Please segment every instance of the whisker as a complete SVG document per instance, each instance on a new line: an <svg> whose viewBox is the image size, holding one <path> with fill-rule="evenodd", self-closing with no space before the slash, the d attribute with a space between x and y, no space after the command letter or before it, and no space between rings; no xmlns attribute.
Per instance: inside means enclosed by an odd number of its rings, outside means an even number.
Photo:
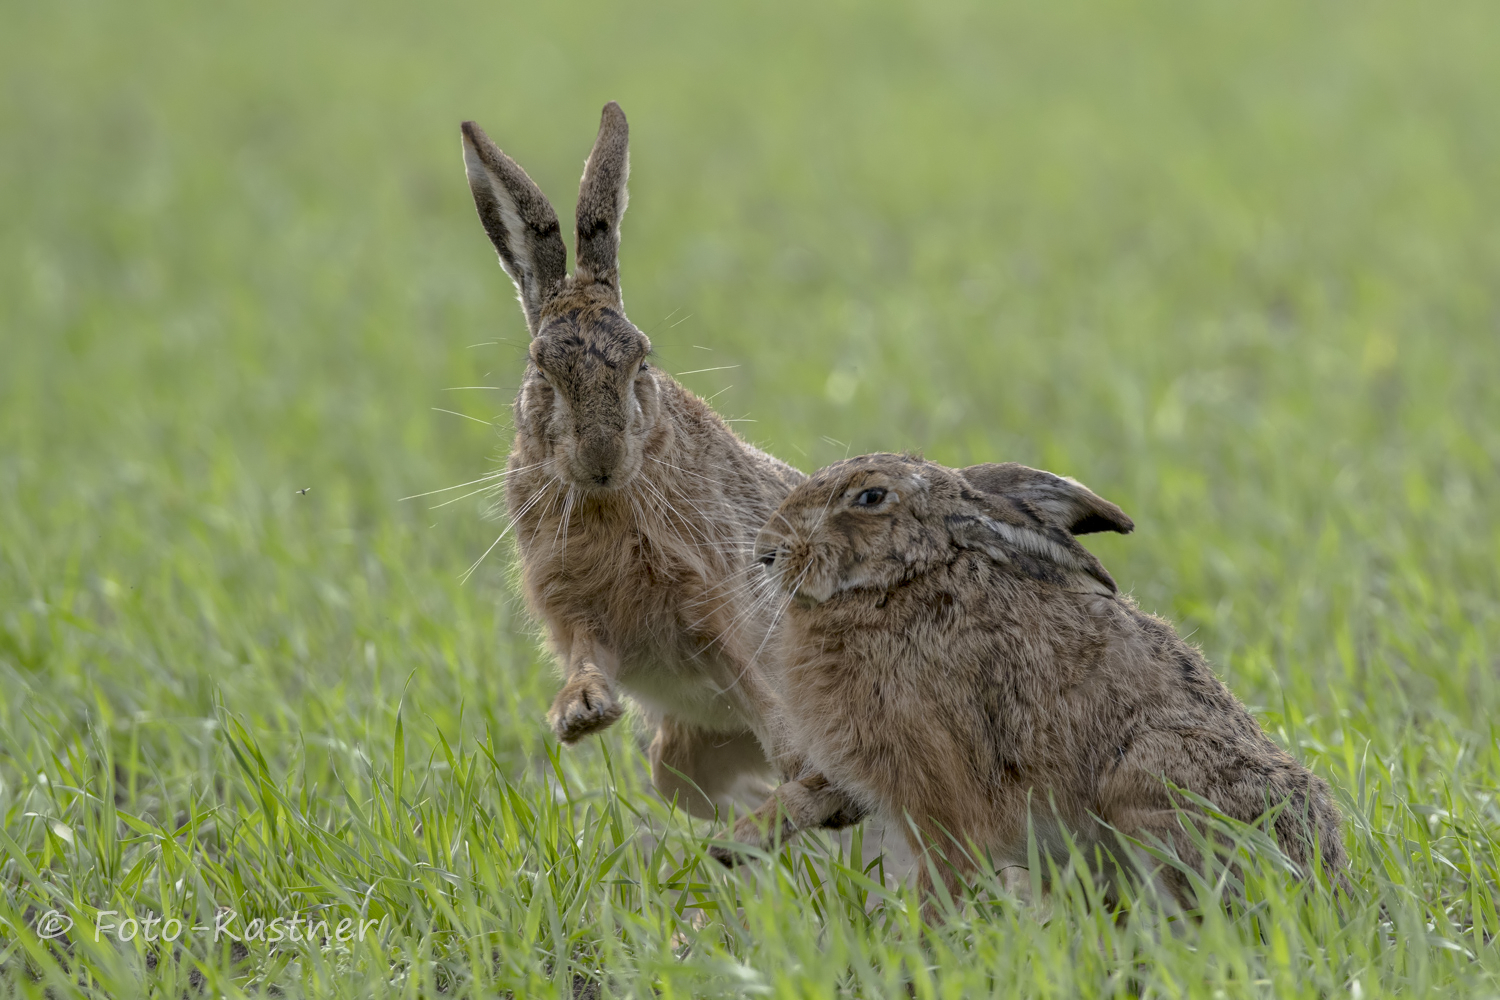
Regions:
<svg viewBox="0 0 1500 1000"><path fill-rule="evenodd" d="M494 541L460 578L460 585L464 584L499 543L536 503L545 495L543 491L540 491L529 499L510 521Z"/></svg>
<svg viewBox="0 0 1500 1000"><path fill-rule="evenodd" d="M639 480L660 502L668 514L673 516L691 532L697 534L706 544L712 544L714 540L709 538L703 530L681 514L670 501L648 478L643 476ZM683 546L691 546L681 532L671 526L669 521L663 526L668 528ZM708 516L699 510L700 515L709 520Z"/></svg>
<svg viewBox="0 0 1500 1000"><path fill-rule="evenodd" d="M648 456L652 461L671 469L681 474L693 477L702 481L721 490L725 488L725 484L721 482L691 470L681 468L671 463L659 458L652 456Z"/></svg>
<svg viewBox="0 0 1500 1000"><path fill-rule="evenodd" d="M565 568L565 563L567 547L568 533L575 496L575 489L573 485L569 484L563 507L560 524L558 530L561 534L560 568ZM554 536L554 549L557 545L557 532Z"/></svg>
<svg viewBox="0 0 1500 1000"><path fill-rule="evenodd" d="M756 615L776 597L775 589L756 598L749 606L733 617L725 627L722 634L726 638L740 625Z"/></svg>
<svg viewBox="0 0 1500 1000"><path fill-rule="evenodd" d="M788 590L785 599L781 601L780 606L774 614L760 645L746 663L740 673L728 687L733 687L753 665L774 632L781 616L789 605L793 595L807 573L812 568L810 563L796 579ZM773 588L770 594L757 603L762 607L766 606L776 598L776 592Z"/></svg>
<svg viewBox="0 0 1500 1000"><path fill-rule="evenodd" d="M733 370L742 366L737 364L735 365L720 366L693 370L677 373L673 377L681 377L687 375L725 370Z"/></svg>
<svg viewBox="0 0 1500 1000"><path fill-rule="evenodd" d="M533 532L529 544L534 545L537 536L543 525L545 518L550 515L559 497L558 493L550 488L560 483L556 476L550 478L548 482L544 488L550 497L547 506L543 511Z"/></svg>
<svg viewBox="0 0 1500 1000"><path fill-rule="evenodd" d="M786 598L773 616L772 620L760 645L750 659L748 663L753 664L757 659L774 632L781 616L785 611L802 580L813 566L810 561L788 590Z"/></svg>
<svg viewBox="0 0 1500 1000"><path fill-rule="evenodd" d="M436 509L481 493L492 494L499 492L506 485L504 481L490 485L484 486L470 492L435 505L428 508L430 509Z"/></svg>
<svg viewBox="0 0 1500 1000"><path fill-rule="evenodd" d="M400 498L398 502L419 498L466 487L482 482L486 482L539 467L545 463L539 462L529 466L525 466L510 470L501 470L472 481L457 485Z"/></svg>
<svg viewBox="0 0 1500 1000"><path fill-rule="evenodd" d="M642 481L658 497L671 513L691 531L695 533L707 544L713 544L716 540L709 537L702 528L683 516L660 490L643 477ZM699 507L689 498L679 492L674 490L706 523L713 523L713 518Z"/></svg>
<svg viewBox="0 0 1500 1000"><path fill-rule="evenodd" d="M642 332L649 336L651 332L656 331L660 326L660 324L665 322L684 308L680 306L675 308L660 320L657 321L647 328L642 328Z"/></svg>
<svg viewBox="0 0 1500 1000"><path fill-rule="evenodd" d="M446 413L479 423L488 426L494 426L491 422L470 416L459 412L437 407L430 407L433 411Z"/></svg>
<svg viewBox="0 0 1500 1000"><path fill-rule="evenodd" d="M753 578L736 585L728 591L716 594L708 594L696 600L685 603L683 607L695 607L717 600L722 604L726 604L739 597L751 591L764 587L768 578L763 574L757 574Z"/></svg>

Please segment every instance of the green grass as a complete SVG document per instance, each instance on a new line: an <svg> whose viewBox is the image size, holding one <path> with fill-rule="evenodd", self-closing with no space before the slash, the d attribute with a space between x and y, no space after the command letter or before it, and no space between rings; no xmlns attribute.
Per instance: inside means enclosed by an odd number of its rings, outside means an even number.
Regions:
<svg viewBox="0 0 1500 1000"><path fill-rule="evenodd" d="M1128 2L856 4L166 4L4 4L0 66L0 996L177 996L204 975L210 994L567 996L586 979L613 996L903 996L1157 996L1500 995L1500 801L1500 72L1494 4ZM397 498L475 479L507 451L506 415L525 349L520 311L473 214L461 168L457 122L476 117L570 216L582 161L606 99L632 115L634 171L622 253L627 306L670 371L739 366L685 377L750 438L807 470L852 451L916 448L945 463L1012 459L1077 476L1137 518L1135 535L1090 543L1143 606L1174 617L1272 733L1340 790L1357 893L1347 905L1254 868L1242 901L1186 926L1110 921L1078 882L1036 907L1001 894L937 931L920 930L912 897L883 893L817 837L732 876L703 861L707 834L652 798L630 726L559 755L541 719L556 685L498 552L466 586L457 578L499 531L477 496L437 509ZM265 918L295 913L380 920L363 941L328 948L256 942L242 959L189 933L175 956L88 933L99 909L212 922L218 906ZM40 941L31 923L49 908L78 920L67 943Z"/></svg>

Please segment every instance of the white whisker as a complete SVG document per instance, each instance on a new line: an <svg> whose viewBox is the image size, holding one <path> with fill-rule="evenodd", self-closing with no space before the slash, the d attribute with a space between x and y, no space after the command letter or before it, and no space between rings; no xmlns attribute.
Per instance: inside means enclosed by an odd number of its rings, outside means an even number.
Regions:
<svg viewBox="0 0 1500 1000"><path fill-rule="evenodd" d="M528 500L509 522L503 530L485 551L460 578L460 583L464 584L499 543L532 507L545 495L545 491L539 491Z"/></svg>
<svg viewBox="0 0 1500 1000"><path fill-rule="evenodd" d="M787 591L787 596L773 616L764 638L748 662L746 669L757 660L775 630L781 616L789 605L800 584L813 564L809 563Z"/></svg>
<svg viewBox="0 0 1500 1000"><path fill-rule="evenodd" d="M491 422L470 416L459 412L437 407L431 407L432 411L440 412L460 417L487 426L494 426Z"/></svg>
<svg viewBox="0 0 1500 1000"><path fill-rule="evenodd" d="M568 536L572 511L576 495L574 487L570 483L564 503L561 521L561 528L562 536L560 566L565 566Z"/></svg>
<svg viewBox="0 0 1500 1000"><path fill-rule="evenodd" d="M472 481L440 489L399 498L398 502L402 502L470 486L478 483L491 481L539 467L546 463L534 463L533 465L525 466L510 470L501 470Z"/></svg>
<svg viewBox="0 0 1500 1000"><path fill-rule="evenodd" d="M493 485L485 486L467 493L435 505L433 505L428 509L434 509L454 503L475 495L482 494L492 494L504 488L504 481Z"/></svg>
<svg viewBox="0 0 1500 1000"><path fill-rule="evenodd" d="M737 364L731 365L714 367L692 370L684 372L675 373L674 377L681 377L687 375L717 371L735 369L741 367Z"/></svg>

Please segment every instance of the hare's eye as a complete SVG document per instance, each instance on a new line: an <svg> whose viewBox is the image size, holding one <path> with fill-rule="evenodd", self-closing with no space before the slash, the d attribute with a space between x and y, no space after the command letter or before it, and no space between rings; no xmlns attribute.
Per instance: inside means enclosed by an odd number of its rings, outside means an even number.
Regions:
<svg viewBox="0 0 1500 1000"><path fill-rule="evenodd" d="M854 499L854 506L872 507L880 504L886 496L887 490L879 488L871 488L863 491Z"/></svg>

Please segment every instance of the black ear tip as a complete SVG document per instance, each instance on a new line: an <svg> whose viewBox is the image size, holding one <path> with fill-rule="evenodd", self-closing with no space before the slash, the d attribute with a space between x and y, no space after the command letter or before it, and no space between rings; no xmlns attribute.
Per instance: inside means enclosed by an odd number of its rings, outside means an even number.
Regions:
<svg viewBox="0 0 1500 1000"><path fill-rule="evenodd" d="M1109 518L1098 514L1090 514L1070 525L1069 530L1072 535L1080 535L1109 531L1127 534L1133 531L1134 526L1133 521L1123 515L1118 519Z"/></svg>

